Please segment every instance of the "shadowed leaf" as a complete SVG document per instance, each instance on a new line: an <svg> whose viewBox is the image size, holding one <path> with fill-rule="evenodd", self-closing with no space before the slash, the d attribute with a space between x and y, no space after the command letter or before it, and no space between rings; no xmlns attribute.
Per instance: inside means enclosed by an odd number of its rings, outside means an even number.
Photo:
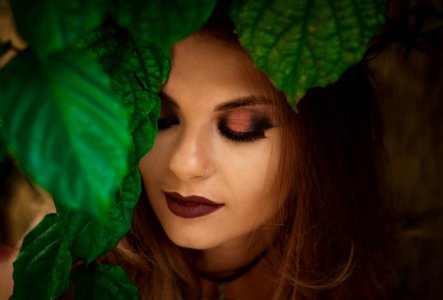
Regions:
<svg viewBox="0 0 443 300"><path fill-rule="evenodd" d="M322 0L277 0L273 1L261 0L237 0L231 9L230 14L236 26L241 43L251 56L256 66L270 77L276 87L285 92L289 102L295 107L297 101L303 97L307 89L314 87L324 86L337 80L346 69L361 59L369 40L384 23L384 8L385 0L340 0L336 1Z"/></svg>
<svg viewBox="0 0 443 300"><path fill-rule="evenodd" d="M131 2L124 0L115 0L116 4L111 9L111 14L120 25L130 30L138 39L148 41L154 43L161 48L165 50L165 54L169 55L168 51L173 43L185 37L200 28L209 17L215 5L216 0L172 0L166 1L162 0L142 1L135 1Z"/></svg>
<svg viewBox="0 0 443 300"><path fill-rule="evenodd" d="M63 238L62 230L63 230L56 214L50 214L45 217L42 222L29 233L24 239L18 259L14 262L14 292L11 300L28 299L43 300L54 299L61 294L68 288L69 280L69 273L72 262L67 243Z"/></svg>
<svg viewBox="0 0 443 300"><path fill-rule="evenodd" d="M78 211L68 210L61 212L61 217L65 230L65 238L67 239L72 256L76 259L81 259L87 264L115 248L120 239L126 234L130 227L134 208L141 192L140 177L138 170L136 169L124 179L119 196L113 202L110 211L109 220L105 225L88 214L82 213Z"/></svg>
<svg viewBox="0 0 443 300"><path fill-rule="evenodd" d="M108 24L90 34L76 45L80 51L88 51L97 57L103 68L110 76L113 89L120 97L123 105L130 117L130 131L133 132L140 124L145 122L149 114L158 112L157 108L160 104L158 93L163 85L166 81L169 70L169 62L167 58L162 52L159 47L152 43L139 41L126 30L109 21ZM155 137L156 129L152 133L146 136L145 144L148 145L152 143ZM137 163L141 156L137 156L135 163ZM144 154L149 150L145 147Z"/></svg>
<svg viewBox="0 0 443 300"><path fill-rule="evenodd" d="M137 289L123 269L119 266L115 265L92 265L85 269L76 269L72 274L71 278L74 284L74 290L73 299L76 300L100 300L104 299L108 300L133 299L138 299L138 293Z"/></svg>
<svg viewBox="0 0 443 300"><path fill-rule="evenodd" d="M62 218L66 225L70 247L73 256L84 260L87 264L114 248L118 242L130 228L133 211L141 192L141 181L138 169L138 161L152 146L157 130L157 123L160 107L158 92L166 80L169 66L168 61L154 44L139 46L136 40L125 30L115 24L110 23L90 34L77 44L77 50L90 52L97 57L105 71L110 75L113 88L120 97L121 103L131 117L130 128L132 135L132 145L127 158L131 173L127 175L123 182L119 196L113 201L110 211L110 223L105 226L93 218L80 212L68 210L62 212Z"/></svg>

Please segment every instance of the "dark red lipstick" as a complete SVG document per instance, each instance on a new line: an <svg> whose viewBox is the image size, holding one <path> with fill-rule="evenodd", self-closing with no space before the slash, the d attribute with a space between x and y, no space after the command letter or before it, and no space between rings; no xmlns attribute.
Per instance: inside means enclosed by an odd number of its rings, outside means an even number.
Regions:
<svg viewBox="0 0 443 300"><path fill-rule="evenodd" d="M172 192L165 192L165 194L167 205L170 211L177 216L184 218L194 218L206 215L211 213L221 208L224 204L217 203L210 200L206 198L198 196L190 196L184 197L178 193Z"/></svg>

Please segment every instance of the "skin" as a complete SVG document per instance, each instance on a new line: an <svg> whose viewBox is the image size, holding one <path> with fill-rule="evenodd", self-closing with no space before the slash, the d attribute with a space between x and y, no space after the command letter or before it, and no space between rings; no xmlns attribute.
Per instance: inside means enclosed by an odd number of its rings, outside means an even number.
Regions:
<svg viewBox="0 0 443 300"><path fill-rule="evenodd" d="M227 119L227 126L234 131L249 131L255 115L272 120L272 105L262 103L231 108L226 104L243 97L270 98L274 89L265 76L255 69L243 50L237 44L224 42L207 35L195 34L174 44L171 72L163 91L162 113L160 119L174 120L172 127L160 130L153 147L140 161L139 167L149 200L168 237L179 246L192 249L201 250L200 268L210 272L223 273L243 265L261 250L251 246L255 237L267 230L269 221L279 208L272 189L279 159L280 139L280 129L277 125L265 130L262 138L246 142L232 141L219 131L220 120ZM164 192L179 192L183 196L197 195L225 205L211 214L189 219L178 217L169 210L164 196Z"/></svg>
<svg viewBox="0 0 443 300"><path fill-rule="evenodd" d="M9 202L10 204L7 210L9 218L10 230L10 245L0 245L0 299L7 299L13 294L13 263L17 258L23 239L27 233L40 223L46 214L55 213L55 208L52 199L49 194L37 185L32 186L26 181L20 178L15 184L14 188L15 192Z"/></svg>
<svg viewBox="0 0 443 300"><path fill-rule="evenodd" d="M12 49L8 50L4 54L0 56L0 69L4 67L17 53L18 51L23 50L27 47L27 44L21 37L17 32L14 20L8 1L4 0L0 0L0 43L9 42L11 43Z"/></svg>

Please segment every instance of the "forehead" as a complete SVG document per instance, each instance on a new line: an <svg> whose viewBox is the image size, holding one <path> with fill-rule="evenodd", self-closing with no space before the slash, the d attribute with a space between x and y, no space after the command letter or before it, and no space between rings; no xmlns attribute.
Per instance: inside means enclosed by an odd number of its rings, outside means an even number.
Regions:
<svg viewBox="0 0 443 300"><path fill-rule="evenodd" d="M251 94L270 95L273 88L268 79L254 67L246 52L236 43L232 41L225 41L212 36L208 34L194 34L174 44L172 51L172 59L170 75L163 90L172 96L177 95L181 97L200 95L204 95L207 97L211 94L216 93L219 98L231 98L234 96L246 96Z"/></svg>

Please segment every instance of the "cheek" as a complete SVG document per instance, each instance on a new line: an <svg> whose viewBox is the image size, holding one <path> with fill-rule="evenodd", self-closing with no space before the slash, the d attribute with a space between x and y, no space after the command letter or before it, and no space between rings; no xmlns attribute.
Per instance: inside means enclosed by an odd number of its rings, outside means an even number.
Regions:
<svg viewBox="0 0 443 300"><path fill-rule="evenodd" d="M249 153L243 153L240 157L230 156L230 164L225 164L230 166L229 186L233 187L231 196L236 199L235 203L238 205L237 212L242 213L244 217L252 216L256 216L260 219L266 218L274 214L278 206L277 196L275 192L275 181L278 171L277 169L279 154L278 148L274 145L268 145L265 147L256 147Z"/></svg>

